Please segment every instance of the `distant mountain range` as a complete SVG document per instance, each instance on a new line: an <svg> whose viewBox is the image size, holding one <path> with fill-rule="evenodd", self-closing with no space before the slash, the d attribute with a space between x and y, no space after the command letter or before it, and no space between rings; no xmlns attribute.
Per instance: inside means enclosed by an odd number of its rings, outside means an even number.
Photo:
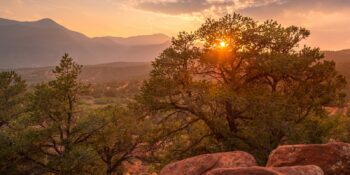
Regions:
<svg viewBox="0 0 350 175"><path fill-rule="evenodd" d="M99 83L115 81L146 80L152 67L150 62L111 62L111 63L91 65L87 65L83 67L81 78L83 81L91 83ZM29 84L33 84L53 79L52 66L47 67L33 68L20 68L14 70L21 75ZM340 51L326 51L324 52L327 59L332 60L336 62L336 67L339 72L346 77L348 82L350 83L350 50L344 50ZM347 90L350 96L350 88L348 85ZM0 69L1 70L7 70L9 69Z"/></svg>
<svg viewBox="0 0 350 175"><path fill-rule="evenodd" d="M42 67L56 65L64 53L69 53L79 64L97 64L111 62L148 62L154 59L163 50L170 45L170 38L164 34L160 34L137 36L127 38L117 37L103 37L91 38L77 32L70 30L50 19L43 19L38 21L28 22L22 22L0 18L0 68Z"/></svg>
<svg viewBox="0 0 350 175"><path fill-rule="evenodd" d="M348 83L347 87L348 89L349 99L350 97L350 49L345 49L347 50L333 51L324 51L324 52L326 59L331 60L333 60L336 64L336 68L338 72L346 77Z"/></svg>
<svg viewBox="0 0 350 175"><path fill-rule="evenodd" d="M340 64L345 63L350 63L350 49L344 49L346 50L332 51L323 51L324 53L326 58L330 60L334 60L335 62Z"/></svg>

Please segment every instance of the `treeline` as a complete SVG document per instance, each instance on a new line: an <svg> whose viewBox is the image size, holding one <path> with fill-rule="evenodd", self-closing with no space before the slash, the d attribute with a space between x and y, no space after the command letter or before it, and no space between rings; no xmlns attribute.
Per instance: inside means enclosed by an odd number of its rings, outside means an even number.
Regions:
<svg viewBox="0 0 350 175"><path fill-rule="evenodd" d="M343 90L346 85L345 78L336 72L334 62L325 60L318 48L299 47L299 42L309 36L309 31L295 26L283 27L275 21L258 22L234 13L217 20L209 19L196 31L192 33L182 32L172 41L172 45L161 54L153 63L153 69L149 78L141 87L133 85L133 91L139 91L133 98L105 107L97 109L83 107L82 97L87 94L102 94L98 90L104 87L94 88L79 81L79 77L82 67L74 62L68 55L64 55L59 65L54 68L55 80L39 84L29 91L24 80L14 72L0 72L0 174L55 174L62 175L85 174L121 174L125 171L123 163L140 160L149 165L148 172L156 172L165 164L171 161L202 153L241 150L252 153L258 160L260 164L264 164L269 153L280 144L311 143L322 143L332 140L350 141L349 119L347 115L329 116L324 107L345 104Z"/></svg>

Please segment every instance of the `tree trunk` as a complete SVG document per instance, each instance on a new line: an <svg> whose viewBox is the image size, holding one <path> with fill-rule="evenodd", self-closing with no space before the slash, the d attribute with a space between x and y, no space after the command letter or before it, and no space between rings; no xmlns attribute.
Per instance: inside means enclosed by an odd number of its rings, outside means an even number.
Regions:
<svg viewBox="0 0 350 175"><path fill-rule="evenodd" d="M106 173L104 174L108 175L112 175L113 171L110 164L109 166L108 164L106 171Z"/></svg>
<svg viewBox="0 0 350 175"><path fill-rule="evenodd" d="M235 119L236 120L234 112L232 108L232 106L231 102L227 102L229 101L225 102L226 114L227 121L229 125L230 131L234 133L237 133L237 127L236 123Z"/></svg>

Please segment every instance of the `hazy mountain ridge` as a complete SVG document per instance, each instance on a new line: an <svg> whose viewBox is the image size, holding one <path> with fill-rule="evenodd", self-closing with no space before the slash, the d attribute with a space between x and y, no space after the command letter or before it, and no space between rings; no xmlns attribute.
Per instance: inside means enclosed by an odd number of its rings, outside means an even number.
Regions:
<svg viewBox="0 0 350 175"><path fill-rule="evenodd" d="M331 60L333 60L336 64L336 70L346 78L348 85L347 84L347 89L348 97L350 97L350 49L344 49L346 50L332 51L324 51L324 52L326 59Z"/></svg>
<svg viewBox="0 0 350 175"><path fill-rule="evenodd" d="M143 35L128 37L127 38L121 37L109 37L111 36L103 37L97 37L93 39L107 39L115 43L122 45L134 46L151 45L156 45L168 43L170 42L170 38L166 35L159 33L158 34L148 35Z"/></svg>
<svg viewBox="0 0 350 175"><path fill-rule="evenodd" d="M147 78L152 68L150 62L113 62L109 63L92 65L84 65L81 79L88 82L92 83L96 83L116 81L142 80ZM54 67L42 67L38 68L25 68L15 69L19 74L31 84L49 80L53 78L53 75L51 71ZM325 51L326 60L327 58L336 62L336 66L338 71L347 78L348 82L350 82L350 50L345 50L343 51ZM8 69L1 69L4 70L10 70Z"/></svg>
<svg viewBox="0 0 350 175"><path fill-rule="evenodd" d="M138 36L128 38L114 37L110 37L90 38L80 33L72 31L58 24L54 21L50 19L44 19L32 22L21 22L0 18L0 68L38 67L49 66L57 64L60 58L64 53L68 53L75 58L78 63L83 64L95 64L120 61L132 62L139 61L145 62L153 59L164 49L170 45L170 38L165 35L161 34Z"/></svg>
<svg viewBox="0 0 350 175"><path fill-rule="evenodd" d="M326 58L332 60L336 61L338 63L350 62L350 49L343 49L345 50L333 51L324 51Z"/></svg>

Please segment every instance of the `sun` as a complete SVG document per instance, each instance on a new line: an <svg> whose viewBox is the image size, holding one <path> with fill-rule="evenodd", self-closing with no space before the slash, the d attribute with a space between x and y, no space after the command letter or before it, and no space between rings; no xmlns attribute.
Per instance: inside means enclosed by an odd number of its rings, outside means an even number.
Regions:
<svg viewBox="0 0 350 175"><path fill-rule="evenodd" d="M221 41L219 44L221 48L223 48L227 47L227 43L225 41Z"/></svg>

